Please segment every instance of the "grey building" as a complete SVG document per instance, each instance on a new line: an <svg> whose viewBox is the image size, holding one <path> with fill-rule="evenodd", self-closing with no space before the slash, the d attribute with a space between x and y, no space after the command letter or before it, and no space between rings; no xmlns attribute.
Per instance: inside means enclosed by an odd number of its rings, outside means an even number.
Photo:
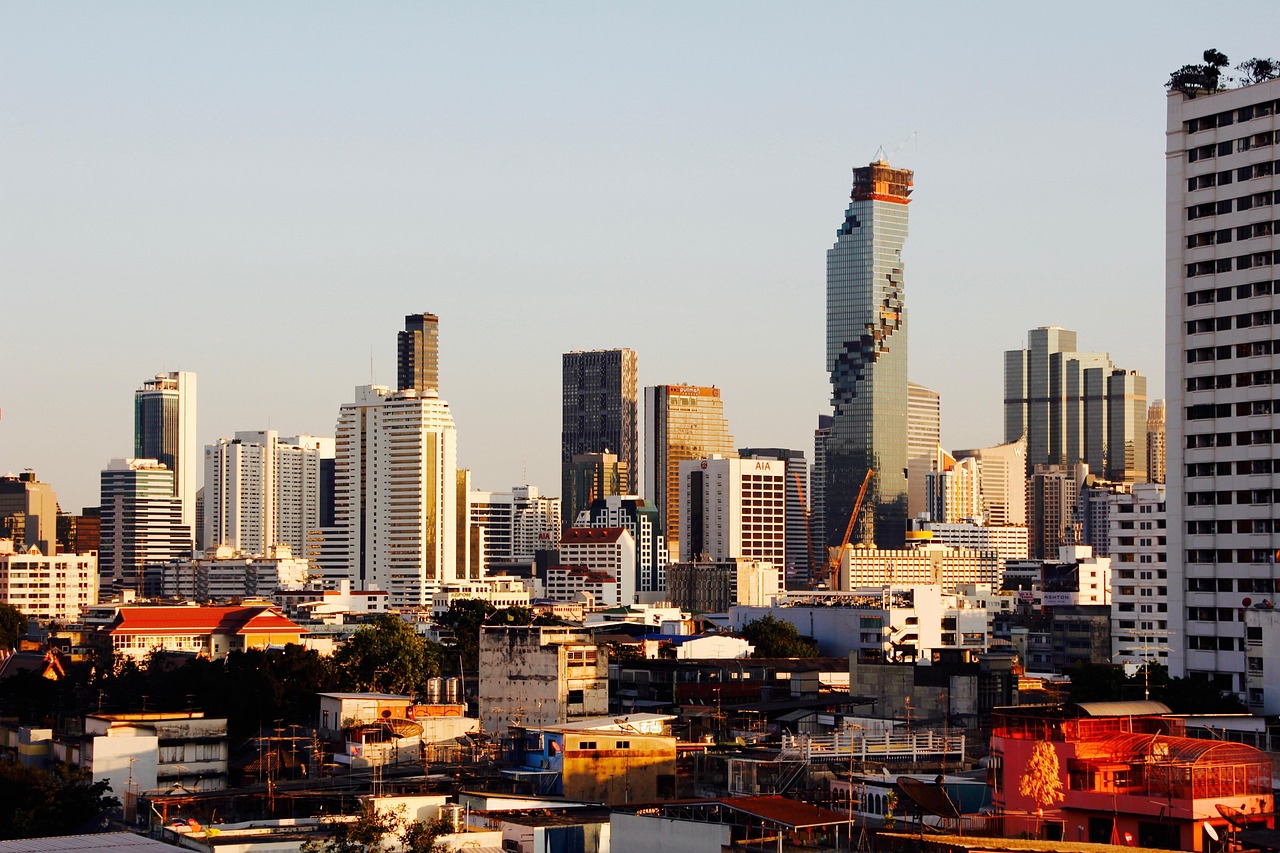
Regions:
<svg viewBox="0 0 1280 853"><path fill-rule="evenodd" d="M435 392L439 392L439 320L437 316L429 313L409 315L405 316L405 329L397 333L397 389Z"/></svg>
<svg viewBox="0 0 1280 853"><path fill-rule="evenodd" d="M625 471L627 481L620 484L619 494L639 493L639 484L635 479L639 474L639 403L637 379L637 355L634 350L624 348L609 350L573 351L562 355L562 497L568 498L572 490L574 457L583 454L609 452L617 457L619 475ZM566 526L573 524L576 515L584 506L566 506L563 519Z"/></svg>

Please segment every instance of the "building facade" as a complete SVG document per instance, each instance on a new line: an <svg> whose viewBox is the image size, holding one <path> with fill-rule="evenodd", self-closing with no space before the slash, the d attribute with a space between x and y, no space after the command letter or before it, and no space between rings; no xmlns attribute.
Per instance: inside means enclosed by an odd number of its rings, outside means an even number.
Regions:
<svg viewBox="0 0 1280 853"><path fill-rule="evenodd" d="M54 555L57 549L58 505L56 495L50 486L37 480L33 471L25 471L17 475L7 475L0 477L0 538L12 539L18 549L38 548L43 555Z"/></svg>
<svg viewBox="0 0 1280 853"><path fill-rule="evenodd" d="M908 408L907 431L908 481L908 518L915 518L927 510L924 476L931 468L935 450L941 444L941 417L940 396L938 392L916 383L909 382L907 394Z"/></svg>
<svg viewBox="0 0 1280 853"><path fill-rule="evenodd" d="M631 473L627 463L620 460L616 454L607 452L575 454L564 470L562 501L562 522L567 525L573 525L582 511L589 508L595 500L628 493L625 487L631 480Z"/></svg>
<svg viewBox="0 0 1280 853"><path fill-rule="evenodd" d="M995 526L1025 526L1027 522L1026 483L1026 439L1022 439L988 448L957 450L952 455L957 459L975 458L978 462L979 476L982 493L982 501L986 523Z"/></svg>
<svg viewBox="0 0 1280 853"><path fill-rule="evenodd" d="M634 496L612 496L593 501L589 509L583 511L573 523L578 527L626 528L630 532L636 544L635 591L645 593L656 593L666 589L666 571L669 560L669 552L656 507L650 502Z"/></svg>
<svg viewBox="0 0 1280 853"><path fill-rule="evenodd" d="M682 488L679 524L679 547L682 562L727 560L740 557L783 566L786 559L786 537L785 462L769 459L727 459L713 455L707 459L682 461L679 469Z"/></svg>
<svg viewBox="0 0 1280 853"><path fill-rule="evenodd" d="M428 392L439 393L439 319L436 315L425 313L406 315L403 330L397 333L397 390L413 390L423 394Z"/></svg>
<svg viewBox="0 0 1280 853"><path fill-rule="evenodd" d="M679 465L684 461L706 458L715 453L729 459L737 455L723 410L723 402L719 388L687 385L659 385L645 388L645 497L657 506L661 527L666 531L669 545L674 548L677 540L672 531L676 529L680 515L680 492Z"/></svg>
<svg viewBox="0 0 1280 853"><path fill-rule="evenodd" d="M902 252L907 236L907 210L913 185L913 173L881 161L854 170L851 197L833 247L827 251L827 365L832 387L833 422L826 455L825 525L822 542L838 545L867 470L875 470L854 541L874 542L881 547L900 547L904 540L907 512L907 356L907 319Z"/></svg>
<svg viewBox="0 0 1280 853"><path fill-rule="evenodd" d="M100 475L100 495L101 517L99 563L100 589L143 591L146 566L190 556L192 549L190 527L183 522L181 500L174 495L174 472L155 459L114 459Z"/></svg>
<svg viewBox="0 0 1280 853"><path fill-rule="evenodd" d="M593 642L591 631L582 628L537 626L521 627L499 627L481 626L479 647L479 708L482 730L491 735L505 734L509 725L534 727L557 725L608 713L608 653Z"/></svg>
<svg viewBox="0 0 1280 853"><path fill-rule="evenodd" d="M614 604L629 605L634 602L636 590L635 585L636 543L629 529L622 527L573 527L564 531L560 541L559 553L561 566L586 569L592 572L602 572L614 578ZM549 572L548 587L552 580ZM564 597L557 600L571 600ZM567 581L571 579L566 576L563 580Z"/></svg>
<svg viewBox="0 0 1280 853"><path fill-rule="evenodd" d="M1165 483L1166 469L1166 440L1165 425L1166 413L1164 400L1155 400L1148 406L1146 443L1147 457L1147 470L1148 482L1161 484Z"/></svg>
<svg viewBox="0 0 1280 853"><path fill-rule="evenodd" d="M1159 484L1135 484L1130 492L1113 493L1109 497L1109 547L1105 553L1112 561L1112 617L1113 661L1137 667L1149 662L1168 666L1171 645L1176 641L1170 630L1168 561L1165 488Z"/></svg>
<svg viewBox="0 0 1280 853"><path fill-rule="evenodd" d="M739 448L739 457L743 459L767 459L778 460L784 463L785 523L785 566L782 567L788 584L797 588L808 588L811 575L809 544L811 536L808 526L808 509L804 485L808 478L809 468L803 451L778 448Z"/></svg>
<svg viewBox="0 0 1280 853"><path fill-rule="evenodd" d="M639 462L637 358L635 351L623 348L610 350L574 351L562 355L562 498L570 504L565 507L565 525L572 524L576 514L588 505L592 497L573 491L571 480L574 457L581 454L610 453L616 456L619 464L618 473L628 478L621 482L615 494L639 493L639 484L631 479L639 475ZM571 494L578 495L573 502L568 502ZM607 497L602 492L593 497Z"/></svg>
<svg viewBox="0 0 1280 853"><path fill-rule="evenodd" d="M1217 687L1245 696L1247 671L1244 622L1207 617L1239 608L1244 597L1274 599L1274 555L1278 547L1275 491L1267 475L1280 434L1276 429L1274 380L1280 359L1272 324L1278 307L1280 246L1273 203L1280 186L1276 167L1280 80L1193 97L1171 90L1167 96L1166 161L1166 396L1168 519L1172 629L1186 637L1185 660L1171 656L1170 673L1206 677Z"/></svg>
<svg viewBox="0 0 1280 853"><path fill-rule="evenodd" d="M561 531L561 499L541 495L535 485L514 486L510 492L491 492L472 490L468 495L471 528L479 528L479 535L475 538L482 548L481 565L485 567L504 563L533 562L538 551L554 550Z"/></svg>
<svg viewBox="0 0 1280 853"><path fill-rule="evenodd" d="M668 593L671 603L682 610L694 613L726 613L733 606L768 606L783 590L782 574L776 566L766 562L743 558L672 564L668 570Z"/></svg>
<svg viewBox="0 0 1280 853"><path fill-rule="evenodd" d="M194 540L195 532L196 495L200 474L200 454L197 438L196 375L191 372L170 372L158 374L135 391L134 408L134 459L155 459L174 473L173 495L180 500L182 524L188 528L188 536Z"/></svg>
<svg viewBox="0 0 1280 853"><path fill-rule="evenodd" d="M12 540L0 539L0 601L16 608L29 618L74 621L78 619L82 608L97 604L98 573L96 554L65 554L46 556L35 550L25 550L15 547Z"/></svg>

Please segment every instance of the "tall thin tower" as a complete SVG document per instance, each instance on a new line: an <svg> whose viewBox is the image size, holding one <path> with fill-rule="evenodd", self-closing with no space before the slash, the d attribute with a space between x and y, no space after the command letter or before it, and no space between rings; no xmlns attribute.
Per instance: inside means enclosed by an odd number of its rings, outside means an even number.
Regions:
<svg viewBox="0 0 1280 853"><path fill-rule="evenodd" d="M573 491L574 456L608 452L617 456L618 472L623 479L619 486L621 494L637 493L639 476L637 355L634 350L624 349L577 351L562 354L562 497L565 501L563 520L566 525L573 525L578 512L590 505L589 498L574 504L567 503Z"/></svg>
<svg viewBox="0 0 1280 853"><path fill-rule="evenodd" d="M181 521L194 539L197 483L200 477L201 457L196 430L196 374L191 372L169 372L158 374L135 391L135 432L134 457L138 459L155 459L174 473L174 494L181 502Z"/></svg>
<svg viewBox="0 0 1280 853"><path fill-rule="evenodd" d="M898 548L904 543L907 508L907 328L902 251L907 235L908 206L913 186L913 173L879 161L854 170L851 198L834 244L827 254L827 365L832 385L833 424L827 446L825 540L838 545L868 467L876 470L859 517L859 530L853 541L873 541L882 548Z"/></svg>
<svg viewBox="0 0 1280 853"><path fill-rule="evenodd" d="M439 318L431 313L410 314L405 317L405 329L397 334L397 390L415 390L419 392L439 392Z"/></svg>

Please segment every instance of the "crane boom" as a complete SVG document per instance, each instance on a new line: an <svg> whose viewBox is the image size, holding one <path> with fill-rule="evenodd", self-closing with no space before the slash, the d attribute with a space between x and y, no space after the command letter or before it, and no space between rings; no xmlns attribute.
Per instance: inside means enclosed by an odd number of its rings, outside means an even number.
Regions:
<svg viewBox="0 0 1280 853"><path fill-rule="evenodd" d="M853 507L839 549L833 549L827 566L827 577L829 584L838 574L839 566L845 551L848 547L850 538L861 508L865 498L868 486L875 473L874 469L868 468Z"/></svg>

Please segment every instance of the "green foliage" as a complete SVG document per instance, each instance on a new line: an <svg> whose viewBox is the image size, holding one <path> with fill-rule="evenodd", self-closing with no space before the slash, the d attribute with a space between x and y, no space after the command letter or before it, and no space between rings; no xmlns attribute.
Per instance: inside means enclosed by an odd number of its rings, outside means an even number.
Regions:
<svg viewBox="0 0 1280 853"><path fill-rule="evenodd" d="M1114 701L1137 698L1141 698L1141 693L1136 697L1131 689L1132 683L1125 673L1123 665L1080 663L1070 669L1068 673L1070 680L1066 700L1072 703Z"/></svg>
<svg viewBox="0 0 1280 853"><path fill-rule="evenodd" d="M480 600L453 600L449 610L437 621L454 635L455 643L446 650L445 665L450 673L460 663L464 671L456 674L476 673L478 667L479 632L482 626L524 626L535 624L532 609L523 607L514 607L498 609L488 602Z"/></svg>
<svg viewBox="0 0 1280 853"><path fill-rule="evenodd" d="M1183 94L1194 98L1197 94L1217 92L1226 83L1231 81L1223 78L1221 70L1227 66L1229 61L1226 55L1214 49L1207 49L1203 55L1204 64L1195 64L1185 65L1170 74L1170 78L1165 87Z"/></svg>
<svg viewBox="0 0 1280 853"><path fill-rule="evenodd" d="M369 625L358 630L332 657L342 689L346 690L418 695L425 692L427 679L440 675L444 658L444 648L419 636L413 628L393 613L377 616Z"/></svg>
<svg viewBox="0 0 1280 853"><path fill-rule="evenodd" d="M28 625L28 618L16 607L7 603L0 603L0 649L16 649L19 640L26 636Z"/></svg>
<svg viewBox="0 0 1280 853"><path fill-rule="evenodd" d="M1242 75L1242 83L1249 85L1280 77L1280 61L1270 58L1252 58L1235 67Z"/></svg>
<svg viewBox="0 0 1280 853"><path fill-rule="evenodd" d="M753 658L814 658L819 656L817 643L812 639L800 636L798 630L788 622L776 619L770 614L744 625L741 633L755 648Z"/></svg>
<svg viewBox="0 0 1280 853"><path fill-rule="evenodd" d="M109 782L92 783L88 772L60 765L51 770L32 768L11 762L0 762L0 839L32 838L61 835L79 831L94 831L92 823L107 811L119 807L119 801L111 796Z"/></svg>
<svg viewBox="0 0 1280 853"><path fill-rule="evenodd" d="M1173 713L1188 714L1245 713L1247 709L1234 694L1219 690L1204 678L1192 676L1170 678L1166 667L1153 663L1144 675L1142 668L1129 677L1125 675L1123 667L1109 664L1081 664L1071 669L1066 702L1116 701L1141 699L1146 691L1151 700L1165 703Z"/></svg>
<svg viewBox="0 0 1280 853"><path fill-rule="evenodd" d="M442 818L426 824L409 819L402 805L397 811L381 811L371 804L364 804L355 821L335 824L336 830L332 838L324 842L310 841L302 844L301 853L366 853L396 849L410 853L439 853L440 848L436 842L439 837L453 832L450 823Z"/></svg>

